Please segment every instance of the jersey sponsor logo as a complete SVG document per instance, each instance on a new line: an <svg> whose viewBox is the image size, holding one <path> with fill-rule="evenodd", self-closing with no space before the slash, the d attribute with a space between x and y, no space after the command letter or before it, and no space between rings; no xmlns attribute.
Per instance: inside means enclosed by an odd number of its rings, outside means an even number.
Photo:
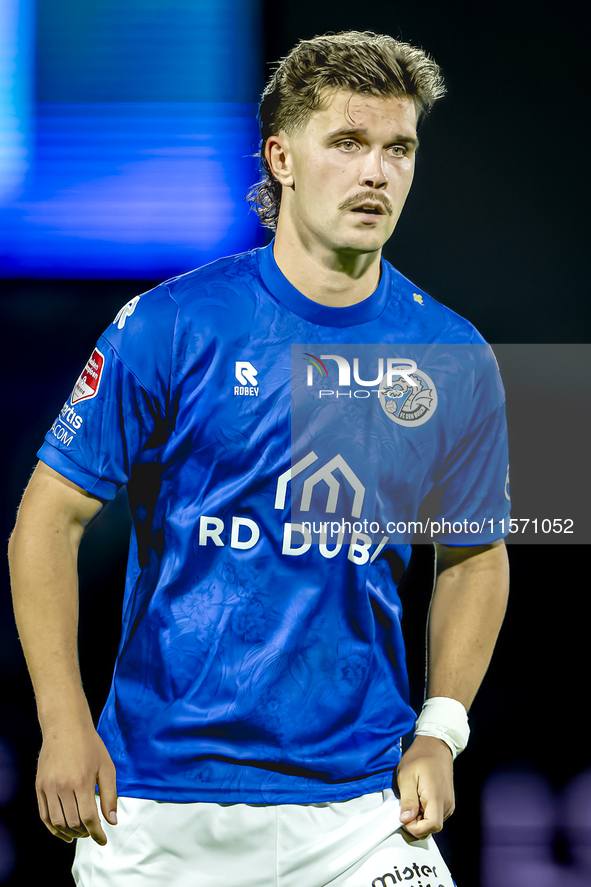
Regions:
<svg viewBox="0 0 591 887"><path fill-rule="evenodd" d="M70 403L66 402L62 408L60 414L51 427L51 432L58 441L58 442L67 447L72 443L76 435L83 425L83 420L82 416L78 415Z"/></svg>
<svg viewBox="0 0 591 887"><path fill-rule="evenodd" d="M341 455L337 454L334 458L317 470L304 482L300 506L300 511L309 511L313 488L322 481L327 486L328 490L326 513L335 514L341 485L333 472L338 469L354 490L354 496L351 514L354 517L360 517L365 493L365 487ZM275 509L283 509L285 505L287 484L317 460L318 456L313 451L285 472L278 478L275 501Z"/></svg>
<svg viewBox="0 0 591 887"><path fill-rule="evenodd" d="M79 415L76 412L70 404L67 401L60 412L60 416L63 422L75 433L80 429L83 423L83 418Z"/></svg>
<svg viewBox="0 0 591 887"><path fill-rule="evenodd" d="M243 396L259 396L259 391L258 382L256 377L258 372L252 363L248 361L235 361L235 378L240 384L234 387L234 395Z"/></svg>
<svg viewBox="0 0 591 887"><path fill-rule="evenodd" d="M59 443L69 447L74 439L75 432L68 427L64 426L57 418L51 427L51 432Z"/></svg>
<svg viewBox="0 0 591 887"><path fill-rule="evenodd" d="M367 520L330 522L313 520L309 521L285 523L284 528L282 554L292 556L304 555L313 545L313 534L317 535L317 547L322 557L330 559L339 554L343 547L346 532L350 542L346 549L348 559L358 565L374 561L388 541L389 536L383 536L373 551L374 539L368 532L379 532L379 524L373 523L367 526ZM324 515L335 514L342 484L333 472L338 471L354 492L351 508L351 518L360 518L362 510L366 488L342 456L338 454L314 472L304 481L299 506L299 512L310 512L313 489L319 484L328 489ZM312 451L278 478L274 508L281 510L285 507L287 484L311 466L319 457ZM331 545L327 544L330 533Z"/></svg>
<svg viewBox="0 0 591 887"><path fill-rule="evenodd" d="M379 388L379 400L385 414L396 424L408 427L416 427L422 425L430 419L436 410L438 401L436 388L431 378L424 372L418 369L415 361L405 359L399 366L393 366L383 378ZM406 364L413 364L410 369Z"/></svg>
<svg viewBox="0 0 591 887"><path fill-rule="evenodd" d="M505 497L508 501L512 501L510 499L510 489L509 468L509 464L507 467L507 471L504 489L504 493Z"/></svg>
<svg viewBox="0 0 591 887"><path fill-rule="evenodd" d="M232 516L232 522L230 540L230 548L248 550L256 545L260 537L260 528L254 520L246 517ZM221 535L225 528L224 522L219 518L208 516L201 516L199 528L199 546L207 545L207 540L211 539L216 546L220 547L224 545Z"/></svg>
<svg viewBox="0 0 591 887"><path fill-rule="evenodd" d="M70 400L72 407L75 403L95 397L98 392L103 371L105 358L98 348L95 348L79 378L74 387Z"/></svg>
<svg viewBox="0 0 591 887"><path fill-rule="evenodd" d="M423 865L414 862L400 871L398 866L394 865L393 870L373 879L370 887L392 887L402 882L413 881L417 887L444 887L439 881L435 866ZM429 883L425 882L428 877ZM431 881L432 877L436 881Z"/></svg>
<svg viewBox="0 0 591 887"><path fill-rule="evenodd" d="M133 314L141 296L138 295L120 309L113 321L113 325L117 325L118 329L122 329L125 325L127 318Z"/></svg>
<svg viewBox="0 0 591 887"><path fill-rule="evenodd" d="M286 556L299 556L305 554L315 543L322 557L332 559L344 548L350 561L358 566L375 560L390 538L384 534L378 544L368 532L374 533L379 532L379 525L365 521L320 522L285 522L283 526L282 554ZM360 517L366 489L342 456L338 454L310 475L304 483L301 496L300 511L309 511L313 490L320 482L328 488L325 514L335 514L342 483L333 474L338 470L354 492L351 513L352 518ZM222 548L229 540L230 548L247 550L254 547L260 539L260 527L251 517L233 516L231 526L227 526L221 518L210 515L201 515L199 526L199 546L206 546L211 543ZM312 451L292 467L281 474L277 480L274 506L275 510L283 510L286 503L288 484L318 460L318 456ZM351 540L345 545L345 532ZM313 534L317 534L317 543L313 539ZM330 546L328 542L329 531L331 536Z"/></svg>
<svg viewBox="0 0 591 887"><path fill-rule="evenodd" d="M314 544L323 558L331 559L344 550L349 561L358 566L375 561L390 537L385 536L373 550L374 542L372 537L361 531L367 528L367 521L349 527L351 541L346 545L344 541L345 531L339 523L334 534L335 539L328 543L329 526L324 524L319 530L318 541L314 543L312 529L316 532L316 523L310 528L310 524L290 522L283 523L282 555L294 557L304 555ZM261 536L261 529L256 521L246 516L232 516L231 524L227 525L222 518L212 515L201 515L199 519L199 546L207 546L212 544L218 547L223 547L228 544L233 549L248 550L256 546Z"/></svg>

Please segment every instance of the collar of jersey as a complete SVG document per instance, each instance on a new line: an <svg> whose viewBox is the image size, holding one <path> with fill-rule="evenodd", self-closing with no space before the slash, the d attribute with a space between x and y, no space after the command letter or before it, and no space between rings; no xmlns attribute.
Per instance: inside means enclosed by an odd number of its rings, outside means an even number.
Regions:
<svg viewBox="0 0 591 887"><path fill-rule="evenodd" d="M375 291L365 300L347 307L331 307L316 302L306 297L288 281L277 265L273 252L274 240L269 245L258 250L259 269L264 283L273 296L292 312L304 319L319 325L334 327L345 327L369 322L377 318L385 308L389 286L389 264L382 260L380 281Z"/></svg>

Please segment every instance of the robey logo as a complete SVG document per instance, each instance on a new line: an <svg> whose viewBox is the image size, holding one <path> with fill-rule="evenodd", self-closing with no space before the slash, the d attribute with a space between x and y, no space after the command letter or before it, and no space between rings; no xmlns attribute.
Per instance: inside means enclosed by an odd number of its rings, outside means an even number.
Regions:
<svg viewBox="0 0 591 887"><path fill-rule="evenodd" d="M235 377L240 384L234 387L234 395L243 396L258 396L259 392L258 383L256 377L258 372L251 362L247 361L235 361Z"/></svg>
<svg viewBox="0 0 591 887"><path fill-rule="evenodd" d="M118 330L123 328L128 317L131 317L135 310L141 296L136 296L120 309L113 321L113 325L117 324Z"/></svg>

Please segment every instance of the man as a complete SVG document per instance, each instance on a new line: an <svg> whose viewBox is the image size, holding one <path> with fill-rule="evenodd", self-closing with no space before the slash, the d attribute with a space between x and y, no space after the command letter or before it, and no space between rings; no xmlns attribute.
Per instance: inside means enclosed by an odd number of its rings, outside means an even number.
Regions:
<svg viewBox="0 0 591 887"><path fill-rule="evenodd" d="M488 665L507 603L507 564L500 523L508 511L504 399L494 357L473 327L411 284L380 257L412 186L419 120L443 90L439 69L422 51L384 36L352 32L303 41L283 60L264 93L260 111L264 178L250 195L263 223L277 228L273 244L170 280L126 305L100 339L45 443L19 512L10 547L16 618L36 693L43 738L36 784L41 818L53 834L67 841L80 837L73 874L82 885L200 884L365 885L411 880L422 887L454 883L431 837L454 809L452 761L467 743L467 711ZM76 649L77 602L76 555L84 528L122 484L127 484L134 523L123 612L123 630L111 691L96 733L81 684ZM413 526L428 502L437 550L437 583L430 610L427 696L413 743L401 758L401 738L412 730L396 585L408 562Z"/></svg>

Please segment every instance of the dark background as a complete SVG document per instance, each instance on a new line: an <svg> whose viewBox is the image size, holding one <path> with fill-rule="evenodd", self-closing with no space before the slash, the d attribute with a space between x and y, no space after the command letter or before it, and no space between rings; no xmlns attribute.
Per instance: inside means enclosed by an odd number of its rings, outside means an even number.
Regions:
<svg viewBox="0 0 591 887"><path fill-rule="evenodd" d="M358 4L285 0L281 5L265 3L265 57L275 61L300 38L351 28L385 32L425 47L442 66L449 91L422 128L415 183L397 230L385 250L386 257L418 285L474 323L490 343L589 343L591 323L587 272L589 181L588 177L587 48L583 7L568 3L546 8L534 3L456 4ZM479 884L480 792L491 771L507 765L539 769L558 790L589 765L588 743L574 727L586 686L588 654L586 607L588 546L539 546L508 546L512 572L510 605L494 659L471 713L472 741L456 765L457 810L438 841L460 887ZM35 453L98 337L124 302L158 281L47 281L22 279L3 281L1 330L4 482L2 534L8 538L20 497L35 462ZM0 809L0 829L11 834L17 863L10 885L37 882L39 873L50 873L56 883L68 884L73 849L51 837L37 818L33 776L40 740L31 688L8 604L7 570L2 577L0 657L1 719L5 781L18 780L10 802ZM81 551L81 664L86 690L96 717L106 696L118 640L127 533L126 501L118 497L91 529ZM424 623L431 587L431 549L417 547L403 591L413 702L420 708L424 667ZM569 457L567 433L564 452L556 452L545 468L553 475ZM561 421L549 412L548 423Z"/></svg>

